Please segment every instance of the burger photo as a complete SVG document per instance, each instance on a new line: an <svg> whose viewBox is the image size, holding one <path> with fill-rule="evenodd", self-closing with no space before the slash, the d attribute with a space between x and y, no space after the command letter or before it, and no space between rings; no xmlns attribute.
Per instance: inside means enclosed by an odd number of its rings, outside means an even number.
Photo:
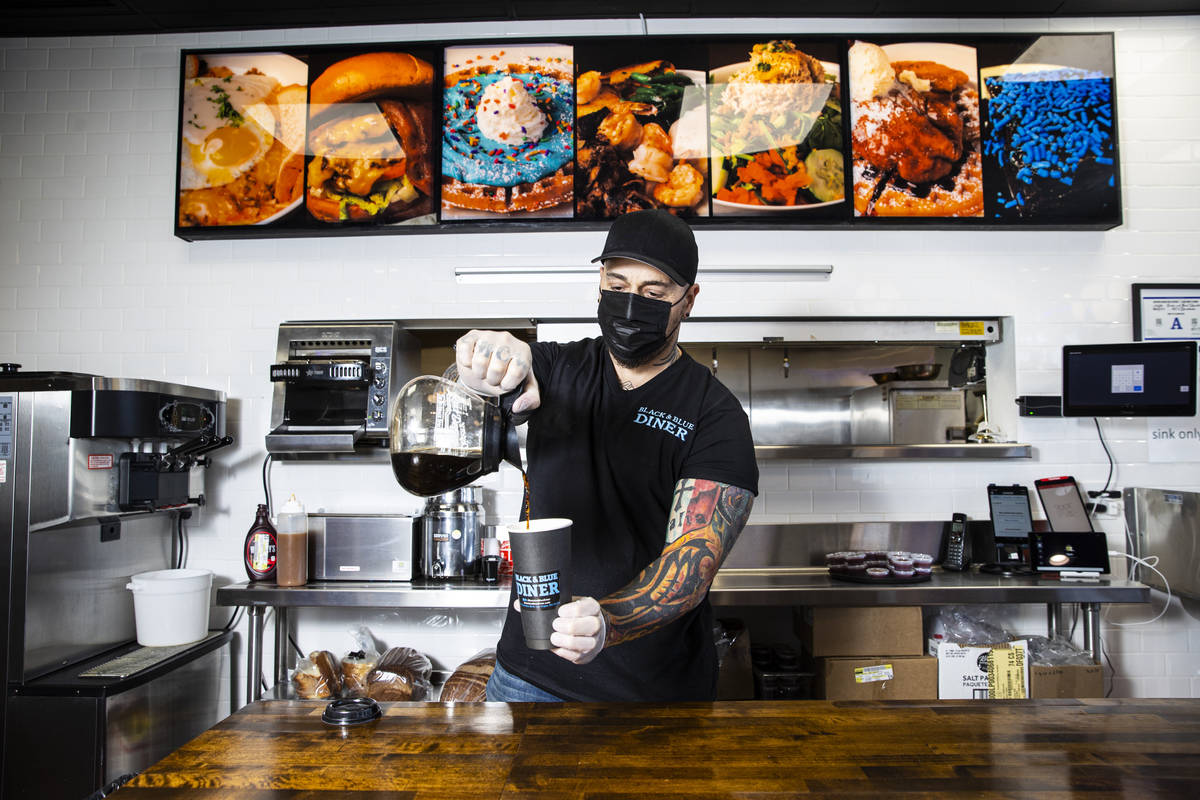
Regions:
<svg viewBox="0 0 1200 800"><path fill-rule="evenodd" d="M312 81L309 92L308 150L311 156L307 170L306 208L315 219L329 223L359 222L391 223L432 214L432 178L431 147L433 66L408 52L374 52L356 55L333 63Z"/></svg>

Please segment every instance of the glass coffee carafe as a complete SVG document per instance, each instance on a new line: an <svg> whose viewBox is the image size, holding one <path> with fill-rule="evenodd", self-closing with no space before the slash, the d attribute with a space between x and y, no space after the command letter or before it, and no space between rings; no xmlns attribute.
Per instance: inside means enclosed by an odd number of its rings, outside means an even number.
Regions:
<svg viewBox="0 0 1200 800"><path fill-rule="evenodd" d="M412 494L429 497L456 489L498 470L501 461L507 461L520 469L521 461L516 427L522 420L514 420L510 406L520 391L515 391L500 397L485 397L458 383L442 377L425 375L412 379L399 392L389 430L390 452L394 475L401 486Z"/></svg>

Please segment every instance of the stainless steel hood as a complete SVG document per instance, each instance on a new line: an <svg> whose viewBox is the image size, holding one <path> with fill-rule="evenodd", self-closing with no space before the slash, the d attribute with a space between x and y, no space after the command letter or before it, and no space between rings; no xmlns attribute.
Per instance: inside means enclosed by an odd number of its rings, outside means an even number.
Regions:
<svg viewBox="0 0 1200 800"><path fill-rule="evenodd" d="M683 344L721 343L728 344L864 344L914 343L937 344L969 343L988 344L1001 341L1002 329L999 318L963 317L913 318L909 317L881 318L816 317L810 318L768 317L726 317L718 318L692 317L681 328L679 342ZM599 327L594 320L548 318L538 321L538 339L543 340L567 341L599 335Z"/></svg>
<svg viewBox="0 0 1200 800"><path fill-rule="evenodd" d="M736 395L749 415L758 459L813 459L1030 458L1033 449L1027 444L967 440L982 418L987 384L981 359L980 373L967 380L955 372L956 357L966 351L982 354L1003 339L1002 321L995 317L933 318L692 318L681 328L680 343L697 362L704 364ZM595 321L557 319L538 321L538 340L570 341L599 334ZM900 380L894 371L899 367L927 364L934 373L921 380Z"/></svg>

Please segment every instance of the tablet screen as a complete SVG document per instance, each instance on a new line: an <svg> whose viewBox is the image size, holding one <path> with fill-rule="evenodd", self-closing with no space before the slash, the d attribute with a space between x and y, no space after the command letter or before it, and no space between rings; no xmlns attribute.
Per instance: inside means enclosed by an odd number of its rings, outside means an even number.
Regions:
<svg viewBox="0 0 1200 800"><path fill-rule="evenodd" d="M1094 530L1076 484L1072 481L1036 486L1051 531L1070 531L1081 532Z"/></svg>
<svg viewBox="0 0 1200 800"><path fill-rule="evenodd" d="M1027 540L1033 527L1028 495L1024 493L989 492L989 499L994 536L997 540L1006 539L1016 539Z"/></svg>

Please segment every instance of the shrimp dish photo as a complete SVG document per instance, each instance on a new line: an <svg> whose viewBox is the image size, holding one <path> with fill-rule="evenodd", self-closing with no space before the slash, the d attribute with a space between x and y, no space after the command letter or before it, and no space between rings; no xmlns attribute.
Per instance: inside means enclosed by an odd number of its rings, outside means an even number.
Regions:
<svg viewBox="0 0 1200 800"><path fill-rule="evenodd" d="M679 70L669 61L659 60L625 66L606 72L585 69L576 79L577 165L575 193L577 218L609 219L631 211L659 207L681 216L707 215L706 127L703 74Z"/></svg>

